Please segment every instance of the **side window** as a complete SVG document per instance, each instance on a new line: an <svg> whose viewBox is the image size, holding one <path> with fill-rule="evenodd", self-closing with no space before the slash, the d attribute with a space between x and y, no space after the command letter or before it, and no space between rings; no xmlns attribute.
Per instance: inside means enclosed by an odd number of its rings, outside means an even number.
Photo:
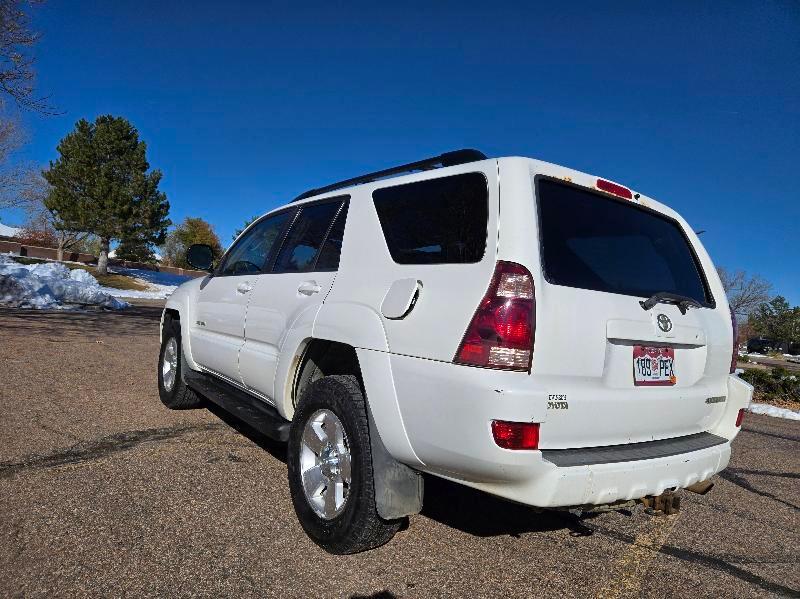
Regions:
<svg viewBox="0 0 800 599"><path fill-rule="evenodd" d="M316 270L321 271L333 271L338 270L341 250L343 244L344 232L348 208L348 204L346 201L342 208L332 226L323 245L317 260Z"/></svg>
<svg viewBox="0 0 800 599"><path fill-rule="evenodd" d="M479 173L468 173L375 190L372 196L388 248L393 260L400 264L478 263L485 253L488 221L488 189L486 177Z"/></svg>
<svg viewBox="0 0 800 599"><path fill-rule="evenodd" d="M326 202L301 208L300 213L294 222L278 255L272 272L300 272L309 271L314 268L315 261L333 219L342 202Z"/></svg>
<svg viewBox="0 0 800 599"><path fill-rule="evenodd" d="M255 224L236 244L227 255L220 269L222 275L241 275L261 272L274 245L289 219L293 215L292 211L286 211L264 219Z"/></svg>

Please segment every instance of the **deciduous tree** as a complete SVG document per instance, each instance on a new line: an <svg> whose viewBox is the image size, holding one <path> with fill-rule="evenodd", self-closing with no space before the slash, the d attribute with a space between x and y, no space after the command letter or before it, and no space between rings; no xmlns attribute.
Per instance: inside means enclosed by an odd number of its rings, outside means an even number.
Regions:
<svg viewBox="0 0 800 599"><path fill-rule="evenodd" d="M165 262L170 265L185 268L192 268L186 261L186 251L189 246L196 243L204 243L210 245L216 256L222 255L223 250L219 238L211 225L202 218L187 217L184 221L168 234L166 241L162 249L162 255Z"/></svg>
<svg viewBox="0 0 800 599"><path fill-rule="evenodd" d="M46 206L45 202L50 192L50 187L46 180L38 172L31 172L27 178L27 184L21 193L22 205L25 211L27 219L24 230L30 244L38 239L41 243L50 239L53 247L57 248L57 260L63 261L65 251L83 251L84 243L89 238L89 233L69 229L61 220L57 214Z"/></svg>
<svg viewBox="0 0 800 599"><path fill-rule="evenodd" d="M745 318L755 311L763 304L769 301L771 295L772 285L759 275L748 276L746 272L742 270L730 272L719 266L717 270L728 299L730 307L738 317Z"/></svg>
<svg viewBox="0 0 800 599"><path fill-rule="evenodd" d="M35 72L34 68L35 58L32 51L40 36L32 30L26 8L41 2L34 0L0 0L0 92L11 97L18 106L44 114L52 114L56 112L49 103L48 98L38 96L35 91Z"/></svg>

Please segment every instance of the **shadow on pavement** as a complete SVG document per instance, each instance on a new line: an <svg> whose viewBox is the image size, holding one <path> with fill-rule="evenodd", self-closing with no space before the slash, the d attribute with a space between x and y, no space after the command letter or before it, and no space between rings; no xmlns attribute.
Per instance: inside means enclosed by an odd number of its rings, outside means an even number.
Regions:
<svg viewBox="0 0 800 599"><path fill-rule="evenodd" d="M569 529L572 536L588 536L594 533L592 529L582 524L582 519L568 512L546 511L537 511L529 507L513 503L464 486L425 474L425 488L424 507L421 515L466 533L480 537L503 536L519 536L524 533ZM206 400L205 407L215 416L281 462L286 463L286 445L270 439L212 402Z"/></svg>
<svg viewBox="0 0 800 599"><path fill-rule="evenodd" d="M286 444L277 442L261 433L211 401L205 400L204 407L222 421L275 458L286 464Z"/></svg>
<svg viewBox="0 0 800 599"><path fill-rule="evenodd" d="M524 533L569 529L572 536L589 536L593 533L592 529L582 524L581 519L569 512L548 510L541 511L505 500L471 488L426 474L424 504L422 515L468 534L481 537L502 536L510 536L517 537Z"/></svg>
<svg viewBox="0 0 800 599"><path fill-rule="evenodd" d="M52 334L60 337L85 337L91 335L140 335L144 332L150 332L154 335L158 336L158 325L163 307L159 306L132 305L129 309L114 312L98 310L52 311L0 308L0 331L17 334Z"/></svg>

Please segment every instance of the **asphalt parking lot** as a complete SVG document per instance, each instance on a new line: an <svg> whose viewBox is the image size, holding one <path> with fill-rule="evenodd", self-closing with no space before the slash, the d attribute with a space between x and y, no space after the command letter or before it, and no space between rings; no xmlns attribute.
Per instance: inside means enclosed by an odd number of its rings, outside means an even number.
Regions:
<svg viewBox="0 0 800 599"><path fill-rule="evenodd" d="M731 467L715 479L716 487L706 496L682 493L682 511L676 516L652 517L639 508L581 519L566 513L539 513L436 479L426 479L425 509L391 543L371 552L345 557L329 556L307 539L295 518L287 487L283 447L264 440L218 410L168 411L158 400L155 373L159 308L153 304L118 313L33 313L0 309L0 596L112 596L479 597L800 596L800 423L750 414L735 444Z"/></svg>

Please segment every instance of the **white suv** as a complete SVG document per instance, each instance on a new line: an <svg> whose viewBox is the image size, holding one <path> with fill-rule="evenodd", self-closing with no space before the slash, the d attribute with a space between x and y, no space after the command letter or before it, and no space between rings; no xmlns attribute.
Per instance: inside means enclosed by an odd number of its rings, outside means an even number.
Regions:
<svg viewBox="0 0 800 599"><path fill-rule="evenodd" d="M212 270L211 248L197 244L189 249L189 262L211 274L183 285L168 299L163 317L159 377L160 399L171 408L195 407L208 397L271 438L288 442L289 485L296 513L308 536L331 553L351 553L375 547L391 539L406 516L422 509L423 471L537 508L612 506L696 484L724 469L753 389L735 375L735 324L711 259L690 226L670 208L622 185L549 163L518 157L489 159L475 150L462 150L312 190L250 224Z"/></svg>

